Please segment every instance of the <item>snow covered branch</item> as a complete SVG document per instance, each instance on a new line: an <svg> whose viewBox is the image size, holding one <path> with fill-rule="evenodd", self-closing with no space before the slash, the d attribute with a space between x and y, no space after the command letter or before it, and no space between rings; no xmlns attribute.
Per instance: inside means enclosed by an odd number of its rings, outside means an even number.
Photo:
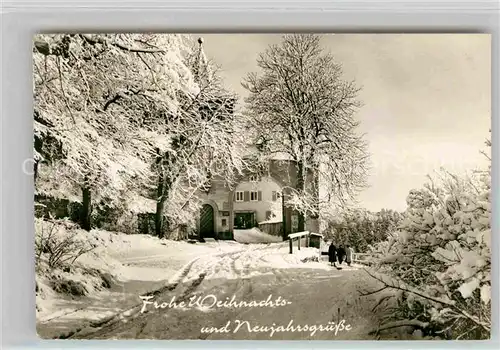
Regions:
<svg viewBox="0 0 500 350"><path fill-rule="evenodd" d="M384 286L403 292L399 312L402 317L424 319L431 323L435 329L447 329L446 336L453 340L459 337L483 338L491 336L491 206L490 202L491 182L490 170L466 176L458 176L443 170L437 180L433 179L424 188L410 191L407 199L408 207L395 235L373 247L371 261L381 274L368 273L374 278L382 282Z"/></svg>
<svg viewBox="0 0 500 350"><path fill-rule="evenodd" d="M71 192L84 191L86 212L91 213L93 204L119 205L137 194L146 192L158 185L158 170L163 168L164 189L178 189L181 183L189 183L199 188L206 180L208 171L215 173L234 171L241 159L231 148L237 141L228 137L237 126L237 116L232 117L231 102L234 98L220 86L199 84L186 55L192 48L192 42L182 35L158 34L106 34L82 35L37 35L34 44L34 67L35 109L38 119L45 123L35 123L36 151L47 163L37 165L44 180L37 183L38 190L45 192L61 192L62 186L75 188ZM162 159L160 167L152 166L159 154ZM223 156L218 149L225 149Z"/></svg>
<svg viewBox="0 0 500 350"><path fill-rule="evenodd" d="M342 80L342 68L330 53L324 53L318 36L309 34L284 35L280 44L271 46L259 56L258 64L262 71L260 75L253 73L249 74L243 85L250 93L247 99L249 124L256 129L257 136L261 141L261 151L271 157L276 154L286 154L297 166L298 183L294 187L294 198L294 206L304 215L317 216L320 209L319 192L337 205L341 205L354 198L365 185L368 155L365 142L357 132L358 123L353 116L361 105L356 98L359 90L353 82Z"/></svg>

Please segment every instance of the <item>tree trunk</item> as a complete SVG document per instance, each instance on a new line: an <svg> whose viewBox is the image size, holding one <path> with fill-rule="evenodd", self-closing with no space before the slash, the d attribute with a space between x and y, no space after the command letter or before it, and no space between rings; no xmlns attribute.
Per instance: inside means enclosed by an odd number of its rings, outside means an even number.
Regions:
<svg viewBox="0 0 500 350"><path fill-rule="evenodd" d="M34 161L33 169L34 175L34 183L36 183L38 172L38 163L39 163L38 161Z"/></svg>
<svg viewBox="0 0 500 350"><path fill-rule="evenodd" d="M157 194L157 201L155 217L155 232L156 236L162 238L164 233L164 224L163 215L165 199L166 198L165 193L165 178L163 172L161 172L158 183Z"/></svg>
<svg viewBox="0 0 500 350"><path fill-rule="evenodd" d="M305 231L305 217L304 213L300 212L298 214L298 232L302 232Z"/></svg>
<svg viewBox="0 0 500 350"><path fill-rule="evenodd" d="M35 136L34 141L34 147L37 152L41 154L42 154L43 139ZM34 162L34 170L33 168L34 174L34 182L36 183L37 178L38 174L38 170L39 162L40 161L36 160Z"/></svg>
<svg viewBox="0 0 500 350"><path fill-rule="evenodd" d="M313 209L308 218L307 227L307 231L317 233L319 233L320 229L319 224L319 179L318 170L314 168L313 173L313 189L312 187L313 194L313 198L314 202L312 203Z"/></svg>
<svg viewBox="0 0 500 350"><path fill-rule="evenodd" d="M164 205L164 201L158 201L156 206L155 221L155 234L160 238L162 238L164 234L163 227L164 229L163 215Z"/></svg>
<svg viewBox="0 0 500 350"><path fill-rule="evenodd" d="M155 233L159 238L163 238L165 233L169 228L169 222L164 219L164 211L165 203L168 198L171 187L172 187L173 179L174 178L171 173L167 173L163 168L162 164L167 165L171 167L175 165L170 162L171 158L171 154L167 152L163 156L158 148L157 149L157 156L156 163L158 167L159 174L157 192L157 201L155 217Z"/></svg>
<svg viewBox="0 0 500 350"><path fill-rule="evenodd" d="M319 173L318 175L319 170L313 168L313 194L314 198L313 209L314 212L310 215L312 219L318 219L319 217Z"/></svg>
<svg viewBox="0 0 500 350"><path fill-rule="evenodd" d="M285 197L285 191L283 190L281 195L282 203L282 233L283 241L285 241L288 239L286 221L286 216Z"/></svg>
<svg viewBox="0 0 500 350"><path fill-rule="evenodd" d="M157 157L156 155L156 165L159 173L156 200L157 200L155 216L155 235L159 237L163 237L163 214L165 198L164 193L165 173L163 168L163 164L164 157L161 153L160 149L158 147L156 150Z"/></svg>
<svg viewBox="0 0 500 350"><path fill-rule="evenodd" d="M82 188L82 209L80 219L80 226L85 230L90 231L91 227L91 192L89 184L87 179L84 180L84 185Z"/></svg>
<svg viewBox="0 0 500 350"><path fill-rule="evenodd" d="M171 188L171 181L168 176L167 177L163 171L159 177L157 193L157 201L155 217L155 233L159 238L163 238L165 233L169 228L169 222L164 217L164 213L165 203L169 195L169 192Z"/></svg>
<svg viewBox="0 0 500 350"><path fill-rule="evenodd" d="M297 165L298 166L297 177L297 189L301 195L305 194L304 168L303 163L304 162L300 161L299 161ZM300 232L305 231L305 215L303 211L299 211L298 214L298 232Z"/></svg>

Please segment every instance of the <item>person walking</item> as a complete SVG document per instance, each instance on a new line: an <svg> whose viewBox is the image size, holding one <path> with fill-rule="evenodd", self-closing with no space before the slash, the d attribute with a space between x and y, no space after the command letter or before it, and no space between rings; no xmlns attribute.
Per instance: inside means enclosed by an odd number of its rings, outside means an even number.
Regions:
<svg viewBox="0 0 500 350"><path fill-rule="evenodd" d="M332 241L329 247L328 251L329 261L331 265L332 266L336 266L336 248Z"/></svg>
<svg viewBox="0 0 500 350"><path fill-rule="evenodd" d="M341 265L346 255L346 252L343 246L344 245L340 245L337 251L337 257L339 264L340 265Z"/></svg>
<svg viewBox="0 0 500 350"><path fill-rule="evenodd" d="M353 249L349 246L351 245L347 245L346 248L346 261L348 266L351 266L351 263L353 259Z"/></svg>

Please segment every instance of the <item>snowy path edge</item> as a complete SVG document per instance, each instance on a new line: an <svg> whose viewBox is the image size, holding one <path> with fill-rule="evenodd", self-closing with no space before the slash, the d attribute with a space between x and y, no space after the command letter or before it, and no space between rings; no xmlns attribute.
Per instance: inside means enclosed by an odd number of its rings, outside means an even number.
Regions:
<svg viewBox="0 0 500 350"><path fill-rule="evenodd" d="M95 330L113 322L118 321L130 316L142 306L142 302L122 311L120 311L110 316L106 316L99 320L91 321L80 327L68 332L66 332L55 338L64 339L69 338L75 334L85 329L91 328ZM193 264L203 258L214 258L218 256L224 256L228 254L232 254L244 251L242 249L230 252L220 252L212 254L209 254L194 258L188 262L173 276L172 276L164 286L157 288L146 293L143 295L149 295L158 293L166 288L175 289L181 281L189 272ZM72 312L80 311L77 309ZM57 317L51 319L56 319ZM64 316L62 315L58 317Z"/></svg>

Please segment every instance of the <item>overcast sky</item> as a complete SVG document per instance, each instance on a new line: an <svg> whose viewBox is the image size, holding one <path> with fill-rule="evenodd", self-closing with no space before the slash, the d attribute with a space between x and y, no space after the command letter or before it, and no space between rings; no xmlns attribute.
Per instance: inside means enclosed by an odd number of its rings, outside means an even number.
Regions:
<svg viewBox="0 0 500 350"><path fill-rule="evenodd" d="M479 152L489 134L491 119L491 65L490 36L478 34L338 34L324 36L322 42L326 50L330 51L344 67L344 79L355 80L362 90L359 96L364 105L355 117L361 121L360 132L366 133L373 168L368 180L371 187L362 193L359 199L363 207L376 211L382 208L404 210L406 197L410 189L421 187L426 180L425 176L441 166L457 172L484 164L484 158ZM239 84L246 73L257 71L256 58L269 44L280 42L280 35L254 34L203 34L206 55L220 65L226 86L244 97L248 93Z"/></svg>

